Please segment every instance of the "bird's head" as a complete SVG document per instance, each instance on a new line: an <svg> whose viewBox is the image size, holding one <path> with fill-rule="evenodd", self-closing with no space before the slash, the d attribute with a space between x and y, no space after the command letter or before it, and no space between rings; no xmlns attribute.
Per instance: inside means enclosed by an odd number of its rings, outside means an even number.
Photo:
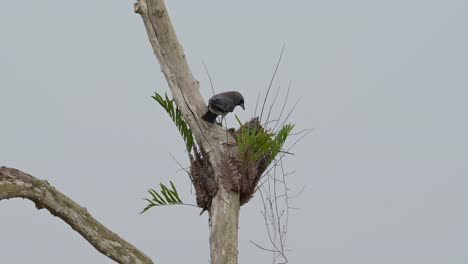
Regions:
<svg viewBox="0 0 468 264"><path fill-rule="evenodd" d="M236 91L229 92L232 94L232 95L236 104L237 105L238 105L244 109L245 111L244 99L242 95L241 93L240 95L240 93Z"/></svg>

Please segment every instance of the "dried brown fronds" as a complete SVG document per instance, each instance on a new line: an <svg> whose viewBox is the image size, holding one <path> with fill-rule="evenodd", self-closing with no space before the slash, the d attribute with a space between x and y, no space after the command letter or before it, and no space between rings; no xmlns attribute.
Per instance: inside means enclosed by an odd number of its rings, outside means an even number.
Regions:
<svg viewBox="0 0 468 264"><path fill-rule="evenodd" d="M208 159L208 154L202 150L198 150L197 146L194 143L193 148L194 155L189 154L190 161L191 163L189 176L195 189L197 205L198 206L203 209L202 213L210 208L212 198L217 194L218 188L214 179L214 174L213 170L210 165Z"/></svg>
<svg viewBox="0 0 468 264"><path fill-rule="evenodd" d="M288 134L292 128L292 125L287 128L284 133L275 134L266 130L262 126L257 116L241 126L238 130L230 129L227 131L236 139L238 146L238 151L236 156L229 156L222 159L220 166L221 174L220 180L222 185L226 190L240 194L240 201L241 205L247 203L253 196L257 189L258 182L275 156L281 148Z"/></svg>

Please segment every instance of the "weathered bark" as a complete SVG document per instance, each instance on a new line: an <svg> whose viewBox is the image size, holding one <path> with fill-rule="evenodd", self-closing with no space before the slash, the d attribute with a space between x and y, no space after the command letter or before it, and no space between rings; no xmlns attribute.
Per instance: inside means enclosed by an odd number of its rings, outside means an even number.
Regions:
<svg viewBox="0 0 468 264"><path fill-rule="evenodd" d="M215 181L219 182L220 174L219 166L223 157L230 153L235 153L236 149L231 144L234 140L221 126L208 124L200 118L208 108L199 91L199 82L193 76L187 63L185 55L176 35L163 0L138 0L135 4L135 12L141 15L151 44L155 54L161 66L161 70L166 78L174 99L185 120L190 127L199 146L207 152L211 166L214 170ZM212 201L209 213L210 217L210 242L211 264L237 264L238 246L239 197L237 193L230 193L221 187Z"/></svg>
<svg viewBox="0 0 468 264"><path fill-rule="evenodd" d="M12 168L0 167L0 200L14 198L25 198L34 202L37 209L45 208L53 215L58 217L64 221L82 236L100 252L119 263L130 264L149 264L154 262L149 257L129 243L108 229L91 216L87 209L82 207L49 184L47 181L43 181L23 172Z"/></svg>

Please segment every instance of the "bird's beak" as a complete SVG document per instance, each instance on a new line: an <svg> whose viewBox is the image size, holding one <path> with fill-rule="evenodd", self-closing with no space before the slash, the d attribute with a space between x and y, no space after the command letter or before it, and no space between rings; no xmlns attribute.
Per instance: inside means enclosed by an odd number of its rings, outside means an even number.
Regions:
<svg viewBox="0 0 468 264"><path fill-rule="evenodd" d="M245 109L244 103L240 104L240 105L243 109L244 111Z"/></svg>

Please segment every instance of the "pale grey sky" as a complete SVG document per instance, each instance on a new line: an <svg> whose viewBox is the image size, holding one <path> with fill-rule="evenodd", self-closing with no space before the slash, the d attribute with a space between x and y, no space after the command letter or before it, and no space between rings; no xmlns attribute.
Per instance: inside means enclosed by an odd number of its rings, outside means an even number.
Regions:
<svg viewBox="0 0 468 264"><path fill-rule="evenodd" d="M282 44L287 46L275 86L292 83L292 100L302 98L292 118L299 128L314 128L313 132L293 150L295 155L286 160L286 167L297 172L289 181L293 192L305 191L291 203L299 209L291 215L289 237L290 263L351 264L460 264L468 262L468 33L468 2L464 0L324 1L167 1L169 11L194 73L206 98L212 93L202 62L209 67L217 91L239 89L246 98L247 112L236 111L243 120L252 115L258 91L266 89ZM169 118L150 97L154 91L165 92L167 86L151 50L140 16L133 14L133 1L3 1L0 6L0 165L18 168L48 181L86 208L103 223L147 253L158 263L209 263L207 216L190 207L157 208L140 215L147 189L174 179L185 201L194 203L188 178L167 153L173 153L183 164L187 164L183 144ZM45 210L37 211L31 202L18 199L0 202L0 263L113 263L99 254L73 230ZM241 209L240 242L240 263L270 263L270 256L254 247L249 240L262 242L265 238L258 197Z"/></svg>

